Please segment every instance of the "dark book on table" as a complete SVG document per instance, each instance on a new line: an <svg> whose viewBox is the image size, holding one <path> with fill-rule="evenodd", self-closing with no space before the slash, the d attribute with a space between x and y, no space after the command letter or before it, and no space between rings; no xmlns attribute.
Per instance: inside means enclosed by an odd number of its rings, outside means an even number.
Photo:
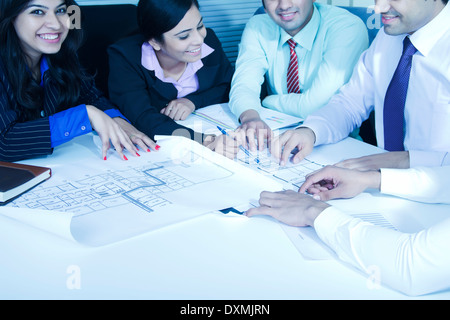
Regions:
<svg viewBox="0 0 450 320"><path fill-rule="evenodd" d="M22 194L35 186L51 177L51 168L13 163L3 162L0 161L0 205L5 204L5 203Z"/></svg>

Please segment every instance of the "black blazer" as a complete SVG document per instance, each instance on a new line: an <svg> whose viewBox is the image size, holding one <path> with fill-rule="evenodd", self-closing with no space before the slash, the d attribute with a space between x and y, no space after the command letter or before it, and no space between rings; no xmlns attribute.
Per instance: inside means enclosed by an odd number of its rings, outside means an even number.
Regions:
<svg viewBox="0 0 450 320"><path fill-rule="evenodd" d="M147 69L141 65L142 53L142 45L146 41L142 35L137 35L120 40L108 49L110 69L109 74L109 96L112 102L117 105L123 114L140 130L152 138L156 135L172 135L176 129L185 129L193 138L193 131L178 124L166 115L160 114L160 110L164 108L170 101L177 99L177 90L173 84L163 82L156 77L154 72ZM190 100L199 108L214 104L228 102L231 81L234 70L226 56L219 40L212 30L208 29L205 43L214 49L213 53L202 59L204 65L197 73L199 84L199 90L184 97Z"/></svg>
<svg viewBox="0 0 450 320"><path fill-rule="evenodd" d="M109 109L116 108L95 87L93 80L87 80L82 82L80 97L74 106L59 107L57 104L58 90L52 81L48 71L44 75L44 104L40 110L42 117L29 121L22 121L19 110L20 110L9 82L5 74L5 66L0 59L0 161L12 162L39 156L50 155L53 151L51 144L51 136L49 120L49 116L69 108L82 104L93 105L104 111Z"/></svg>

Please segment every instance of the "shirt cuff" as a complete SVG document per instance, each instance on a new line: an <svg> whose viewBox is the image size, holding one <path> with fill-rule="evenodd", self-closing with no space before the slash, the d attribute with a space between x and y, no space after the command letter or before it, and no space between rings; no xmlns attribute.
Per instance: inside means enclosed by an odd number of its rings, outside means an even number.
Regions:
<svg viewBox="0 0 450 320"><path fill-rule="evenodd" d="M318 146L320 145L327 144L328 142L326 138L327 136L328 135L323 133L328 131L327 126L323 126L321 121L316 121L313 116L309 116L303 123L300 127L305 127L310 129L314 132L315 136L315 139L314 146Z"/></svg>
<svg viewBox="0 0 450 320"><path fill-rule="evenodd" d="M81 105L69 109L55 114L49 117L50 128L51 136L51 144L52 148L53 148L62 144L69 141L75 137L83 135L92 131L92 129L89 118L87 112L86 105Z"/></svg>
<svg viewBox="0 0 450 320"><path fill-rule="evenodd" d="M125 120L131 124L131 122L124 116L122 114L119 109L109 109L104 111L108 116L112 118L119 117Z"/></svg>
<svg viewBox="0 0 450 320"><path fill-rule="evenodd" d="M338 209L332 206L330 206L323 211L314 221L314 228L316 232L320 239L333 249L335 250L334 245L336 242L336 237L337 231L341 225L345 225L354 218L344 213Z"/></svg>
<svg viewBox="0 0 450 320"><path fill-rule="evenodd" d="M416 201L436 203L447 202L448 197L448 193L444 191L445 187L439 183L441 176L446 176L446 167L437 167L433 168L427 167L419 167L415 168L405 169L402 170L385 168L381 170L381 183L380 192L382 193Z"/></svg>
<svg viewBox="0 0 450 320"><path fill-rule="evenodd" d="M421 166L425 166L430 167L448 165L450 164L450 157L447 157L448 152L435 152L425 151L413 150L409 150L410 162L410 168Z"/></svg>
<svg viewBox="0 0 450 320"><path fill-rule="evenodd" d="M399 183L403 182L405 177L405 172L406 174L406 178L410 178L408 176L408 171L410 170L399 170L386 168L382 168L381 170L380 168L381 176L380 193L385 194L395 194L399 187Z"/></svg>

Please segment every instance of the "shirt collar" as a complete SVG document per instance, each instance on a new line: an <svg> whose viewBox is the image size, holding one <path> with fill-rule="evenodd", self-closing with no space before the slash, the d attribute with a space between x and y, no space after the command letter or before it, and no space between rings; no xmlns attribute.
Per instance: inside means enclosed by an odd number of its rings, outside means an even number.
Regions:
<svg viewBox="0 0 450 320"><path fill-rule="evenodd" d="M450 31L450 24L447 23L450 19L450 6L448 3L439 14L432 20L424 26L415 32L410 36L410 40L422 55L426 56L445 34Z"/></svg>
<svg viewBox="0 0 450 320"><path fill-rule="evenodd" d="M155 76L162 80L167 80L164 75L164 71L160 65L155 52L152 46L148 42L144 42L142 46L142 59L141 64L147 69L155 72ZM188 63L185 73L189 71L189 75L186 74L186 77L196 73L200 69L203 67L202 59L214 52L214 49L203 43L202 46L202 55L201 59L197 61L193 63Z"/></svg>
<svg viewBox="0 0 450 320"><path fill-rule="evenodd" d="M40 85L43 86L44 86L44 74L49 68L48 62L46 56L42 56L40 64L41 77L41 81Z"/></svg>
<svg viewBox="0 0 450 320"><path fill-rule="evenodd" d="M305 27L301 30L293 37L286 32L285 30L280 27L281 31L280 40L282 44L286 43L289 39L293 38L298 44L309 51L311 51L313 46L314 40L318 31L320 24L320 14L317 9L315 3L313 6L313 14L310 20Z"/></svg>

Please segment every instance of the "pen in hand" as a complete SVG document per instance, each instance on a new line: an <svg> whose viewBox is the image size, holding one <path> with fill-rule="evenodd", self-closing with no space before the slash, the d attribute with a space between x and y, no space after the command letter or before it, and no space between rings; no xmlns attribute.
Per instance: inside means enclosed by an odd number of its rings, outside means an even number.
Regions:
<svg viewBox="0 0 450 320"><path fill-rule="evenodd" d="M250 159L250 157L254 159L255 162L259 164L260 162L260 160L253 156L249 151L250 150L245 149L241 144L239 147ZM226 131L226 130L218 126L217 125L217 129L223 134L231 138L229 134Z"/></svg>

